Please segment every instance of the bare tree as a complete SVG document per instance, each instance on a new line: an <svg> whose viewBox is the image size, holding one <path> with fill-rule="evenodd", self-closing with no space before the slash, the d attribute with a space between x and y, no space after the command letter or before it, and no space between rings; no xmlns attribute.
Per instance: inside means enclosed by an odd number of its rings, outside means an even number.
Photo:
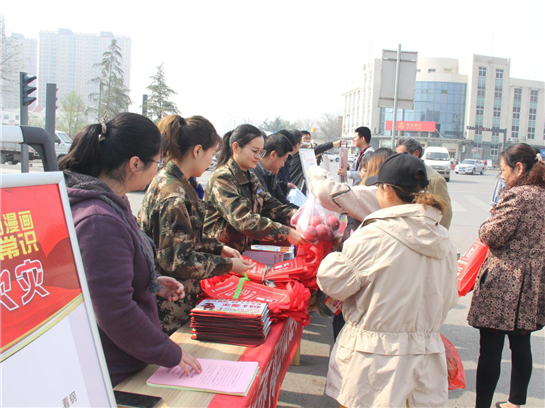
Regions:
<svg viewBox="0 0 545 408"><path fill-rule="evenodd" d="M324 141L334 141L341 138L342 130L342 117L336 114L324 113L316 117L306 118L302 118L296 121L293 125L294 128L301 130L306 130L310 132L312 128L315 128L314 138Z"/></svg>
<svg viewBox="0 0 545 408"><path fill-rule="evenodd" d="M4 16L0 14L0 79L2 92L10 92L14 88L12 85L17 82L17 77L15 74L18 68L21 64L21 59L20 44L11 38L6 36L5 29L5 21Z"/></svg>

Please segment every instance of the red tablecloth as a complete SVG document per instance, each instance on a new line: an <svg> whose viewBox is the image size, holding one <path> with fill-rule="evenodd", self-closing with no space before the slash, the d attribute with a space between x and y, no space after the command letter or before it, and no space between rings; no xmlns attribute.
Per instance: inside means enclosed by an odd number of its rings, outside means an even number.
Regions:
<svg viewBox="0 0 545 408"><path fill-rule="evenodd" d="M238 361L257 361L259 365L259 371L246 397L240 397L217 394L210 402L208 408L223 408L244 407L271 408L276 407L279 393L284 377L288 369L293 356L301 340L303 330L303 326L290 318L273 324L265 343L258 347L248 348L240 357Z"/></svg>

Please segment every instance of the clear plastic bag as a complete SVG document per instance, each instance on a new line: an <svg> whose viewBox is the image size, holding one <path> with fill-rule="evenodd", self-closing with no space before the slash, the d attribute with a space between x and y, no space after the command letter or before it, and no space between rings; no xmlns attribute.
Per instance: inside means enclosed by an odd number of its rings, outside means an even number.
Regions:
<svg viewBox="0 0 545 408"><path fill-rule="evenodd" d="M338 232L340 227L340 223L338 214L326 209L320 205L315 197L310 193L308 198L292 218L291 223L293 227L303 235L304 239L311 243L315 244L322 241L332 241Z"/></svg>

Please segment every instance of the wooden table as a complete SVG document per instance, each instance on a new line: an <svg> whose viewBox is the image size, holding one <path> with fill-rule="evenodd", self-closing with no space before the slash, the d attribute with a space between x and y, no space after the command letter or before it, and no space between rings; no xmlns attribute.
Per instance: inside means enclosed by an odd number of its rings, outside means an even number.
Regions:
<svg viewBox="0 0 545 408"><path fill-rule="evenodd" d="M265 343L257 348L246 347L192 340L189 325L185 325L172 335L171 339L181 345L183 349L198 358L217 359L235 361L259 361L259 372L246 397L240 397L193 391L183 391L164 388L148 387L145 382L156 370L158 366L150 365L116 386L115 390L163 397L162 407L223 407L227 408L254 406L259 400L259 405L265 407L275 407L281 384L289 365L297 350L302 336L302 326L291 319L273 324Z"/></svg>

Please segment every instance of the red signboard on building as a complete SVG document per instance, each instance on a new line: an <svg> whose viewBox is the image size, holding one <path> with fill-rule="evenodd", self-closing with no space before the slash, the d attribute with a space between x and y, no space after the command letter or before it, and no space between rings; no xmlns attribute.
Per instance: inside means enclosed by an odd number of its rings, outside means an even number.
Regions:
<svg viewBox="0 0 545 408"><path fill-rule="evenodd" d="M412 121L396 121L396 130L401 131L427 132L436 132L436 122ZM392 130L392 121L386 121L386 130Z"/></svg>

